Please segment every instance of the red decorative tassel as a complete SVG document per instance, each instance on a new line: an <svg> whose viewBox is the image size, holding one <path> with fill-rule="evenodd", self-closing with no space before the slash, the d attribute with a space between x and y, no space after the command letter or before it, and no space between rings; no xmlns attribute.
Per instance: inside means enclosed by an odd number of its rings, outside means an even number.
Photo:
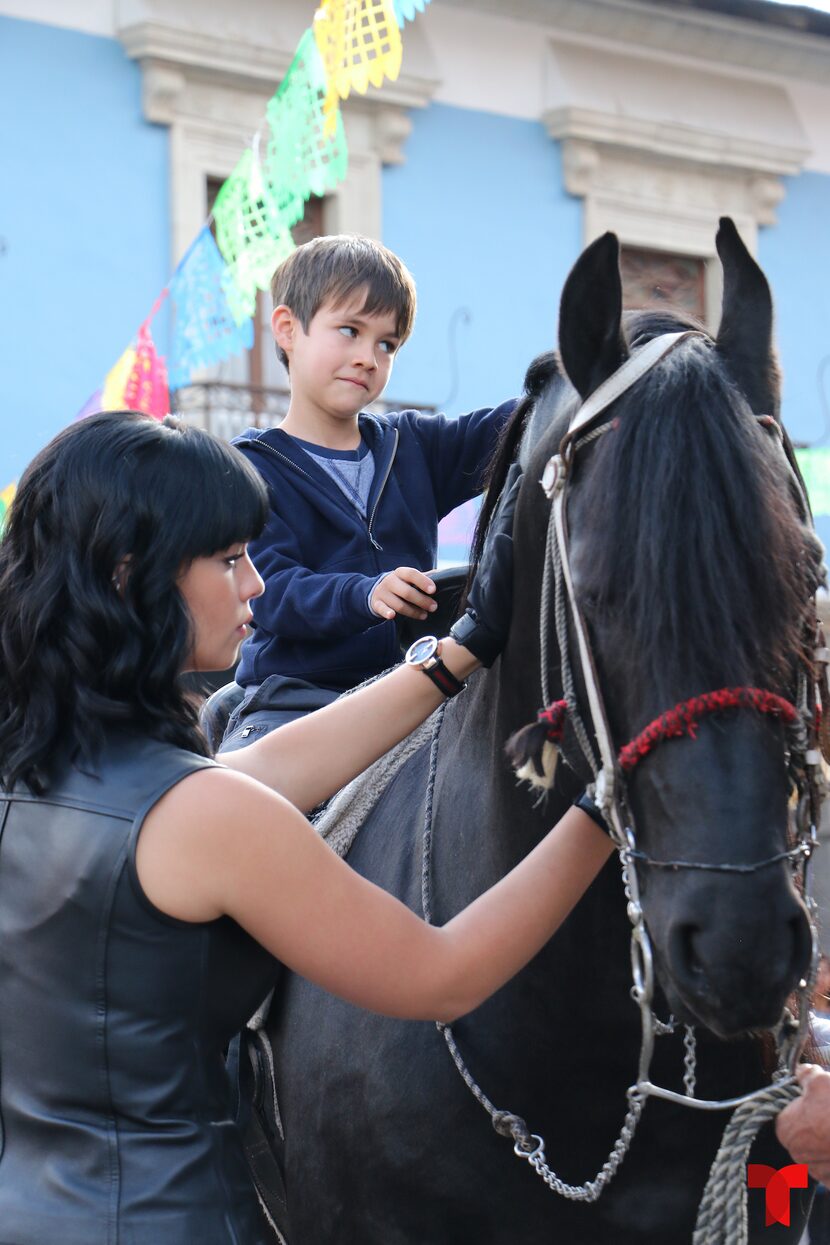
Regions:
<svg viewBox="0 0 830 1245"><path fill-rule="evenodd" d="M523 727L512 735L505 745L507 756L520 777L526 778L534 784L547 787L552 783L555 770L555 758L552 763L550 757L551 748L546 749L546 745L558 746L562 742L567 712L567 701L561 699L538 711L536 722ZM543 782L536 782L533 775Z"/></svg>

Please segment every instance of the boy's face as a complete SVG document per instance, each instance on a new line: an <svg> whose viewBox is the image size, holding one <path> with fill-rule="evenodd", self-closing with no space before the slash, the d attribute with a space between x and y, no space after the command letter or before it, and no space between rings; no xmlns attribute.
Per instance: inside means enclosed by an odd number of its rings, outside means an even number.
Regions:
<svg viewBox="0 0 830 1245"><path fill-rule="evenodd" d="M299 409L310 407L329 418L353 419L357 413L381 395L390 376L395 353L399 345L394 314L388 313L365 313L366 290L343 303L325 302L313 316L306 331L287 306L278 306L273 313L272 323L275 339L288 356L293 404Z"/></svg>

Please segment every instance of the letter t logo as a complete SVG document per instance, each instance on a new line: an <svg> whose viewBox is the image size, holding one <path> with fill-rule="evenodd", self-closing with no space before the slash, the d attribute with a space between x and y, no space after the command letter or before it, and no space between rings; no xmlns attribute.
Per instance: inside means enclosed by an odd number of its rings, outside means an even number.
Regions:
<svg viewBox="0 0 830 1245"><path fill-rule="evenodd" d="M806 1164L790 1164L779 1169L763 1164L747 1164L747 1184L749 1188L765 1188L765 1227L777 1222L785 1226L790 1226L790 1190L794 1188L808 1188L808 1170Z"/></svg>

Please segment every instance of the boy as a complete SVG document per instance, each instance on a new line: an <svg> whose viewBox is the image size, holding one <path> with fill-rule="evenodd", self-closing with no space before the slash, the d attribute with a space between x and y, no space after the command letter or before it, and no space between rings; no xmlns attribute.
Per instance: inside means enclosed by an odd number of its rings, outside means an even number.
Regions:
<svg viewBox="0 0 830 1245"><path fill-rule="evenodd" d="M343 235L317 238L294 251L274 273L272 328L278 355L289 371L291 394L287 416L279 428L248 431L234 442L261 473L269 487L272 508L265 530L249 549L266 591L252 603L253 631L245 643L236 677L246 694L230 719L221 750L245 746L276 726L330 702L341 693L400 660L394 618L399 614L424 620L435 608L433 581L423 572L437 561L437 520L481 490L481 475L515 403L473 412L454 421L409 410L378 417L362 412L384 392L396 353L411 333L417 304L413 279L401 261L383 245L364 237Z"/></svg>

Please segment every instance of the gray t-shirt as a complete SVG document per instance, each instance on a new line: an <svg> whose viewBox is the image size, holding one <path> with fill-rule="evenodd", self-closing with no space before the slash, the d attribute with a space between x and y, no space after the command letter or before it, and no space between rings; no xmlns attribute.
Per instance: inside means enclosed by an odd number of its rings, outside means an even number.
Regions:
<svg viewBox="0 0 830 1245"><path fill-rule="evenodd" d="M375 470L374 457L368 445L362 439L358 448L352 451L344 450L334 450L312 444L296 438L299 444L330 477L360 514L365 518L367 514L368 501Z"/></svg>

